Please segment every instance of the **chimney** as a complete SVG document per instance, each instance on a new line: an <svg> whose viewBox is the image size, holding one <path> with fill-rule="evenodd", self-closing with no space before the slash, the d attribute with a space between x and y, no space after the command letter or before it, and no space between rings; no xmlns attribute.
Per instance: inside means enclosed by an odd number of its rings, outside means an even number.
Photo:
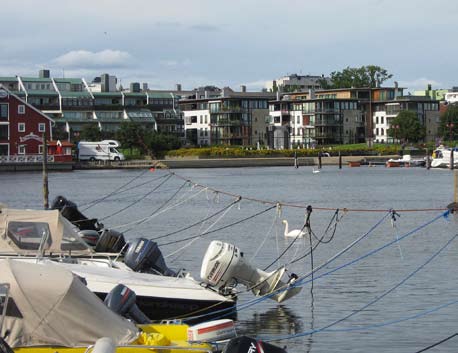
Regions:
<svg viewBox="0 0 458 353"><path fill-rule="evenodd" d="M276 93L276 100L279 101L280 99L280 93L278 90Z"/></svg>
<svg viewBox="0 0 458 353"><path fill-rule="evenodd" d="M176 92L177 91L181 91L182 89L182 88L181 84L176 84L175 87Z"/></svg>
<svg viewBox="0 0 458 353"><path fill-rule="evenodd" d="M397 81L394 81L395 88L394 97L396 98L398 95L399 94L398 83Z"/></svg>
<svg viewBox="0 0 458 353"><path fill-rule="evenodd" d="M246 86L245 85L241 85L240 88L241 88L241 92L245 93L246 91Z"/></svg>
<svg viewBox="0 0 458 353"><path fill-rule="evenodd" d="M46 69L41 69L43 70L39 70L39 78L50 78L50 70Z"/></svg>
<svg viewBox="0 0 458 353"><path fill-rule="evenodd" d="M206 89L204 92L204 95L205 99L208 99L209 93Z"/></svg>
<svg viewBox="0 0 458 353"><path fill-rule="evenodd" d="M433 90L432 89L432 85L430 84L428 84L427 89L429 91Z"/></svg>

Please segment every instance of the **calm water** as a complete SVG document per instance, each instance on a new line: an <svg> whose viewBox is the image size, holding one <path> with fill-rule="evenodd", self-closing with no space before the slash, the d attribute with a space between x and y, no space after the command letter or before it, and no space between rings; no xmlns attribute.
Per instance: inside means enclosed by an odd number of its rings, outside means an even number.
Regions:
<svg viewBox="0 0 458 353"><path fill-rule="evenodd" d="M314 281L312 298L310 283L306 284L299 295L280 305L270 300L265 300L238 311L238 331L264 338L277 338L301 333L305 335L280 341L276 344L287 345L289 352L415 352L457 332L458 304L454 303L458 287L458 243L455 239L434 260L427 261L457 233L457 217L441 218L397 243L347 266L343 266L434 219L441 211L401 212L393 228L388 216L366 238L315 275L324 274L334 269L339 269ZM174 171L194 182L241 196L314 207L311 217L311 226L318 237L322 236L334 212L318 208L343 209L394 210L443 208L453 200L453 173L446 170L426 170L422 168L348 168L326 167L316 175L307 167L297 168L277 168L205 169ZM107 227L119 227L122 232L133 227L128 224L157 212L156 216L126 232L126 237L157 237L194 223L227 206L235 198L186 184L175 176L167 180L165 171L122 170L118 171L80 171L49 174L50 200L61 194L77 203L87 216L100 218ZM163 244L212 230L265 210L268 205L242 199L240 203L202 224L158 241L170 267L188 269L198 279L201 260L210 241L216 239L235 243L258 268L264 268L284 250L291 241L284 238L281 219L288 219L291 229L301 228L304 223L304 208L282 207L280 215L271 210L245 222L205 236L192 242L181 242L169 245ZM314 265L321 264L372 228L387 213L350 211L342 214L334 238L327 244L320 244L313 254ZM1 202L17 208L42 208L42 182L40 173L0 174ZM281 259L281 263L287 263L308 251L309 244L307 238L295 243ZM289 266L290 271L302 275L311 270L310 256ZM457 352L458 341L456 337L429 352ZM89 202L104 197L128 182L129 191L115 194L85 210ZM373 304L369 304L402 281L426 262L428 263L400 286ZM239 307L252 301L255 296L243 292L239 298ZM355 315L324 330L322 329L356 311ZM119 215L109 216L125 208ZM449 304L439 310L438 306Z"/></svg>

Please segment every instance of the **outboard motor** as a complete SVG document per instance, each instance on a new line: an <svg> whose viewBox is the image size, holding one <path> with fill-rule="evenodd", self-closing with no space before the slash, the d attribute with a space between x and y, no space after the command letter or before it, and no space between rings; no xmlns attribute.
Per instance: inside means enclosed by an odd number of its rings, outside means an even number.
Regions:
<svg viewBox="0 0 458 353"><path fill-rule="evenodd" d="M233 287L239 283L243 284L252 291L254 295L259 296L268 295L270 299L281 302L299 293L302 288L298 287L290 286L295 280L297 276L293 274L287 283L280 280L285 273L287 268L282 267L272 272L266 272L256 268L243 258L243 254L237 247L231 244L218 241L212 241L209 246L203 260L200 275L203 281L211 286L219 288L222 291L228 287Z"/></svg>
<svg viewBox="0 0 458 353"><path fill-rule="evenodd" d="M59 210L62 215L81 230L91 230L100 231L103 227L103 225L98 223L97 219L89 219L85 216L78 210L77 205L59 194L53 201L51 205L51 209L55 209Z"/></svg>
<svg viewBox="0 0 458 353"><path fill-rule="evenodd" d="M167 267L166 263L156 242L143 238L138 238L131 241L124 258L124 261L126 265L136 272L157 273L167 276L176 277L177 273Z"/></svg>
<svg viewBox="0 0 458 353"><path fill-rule="evenodd" d="M279 347L268 343L263 342L247 336L240 336L232 339L228 343L222 353L288 353L285 349Z"/></svg>
<svg viewBox="0 0 458 353"><path fill-rule="evenodd" d="M80 237L90 246L93 248L95 247L99 240L100 236L99 232L98 232L94 230L81 230L77 232Z"/></svg>
<svg viewBox="0 0 458 353"><path fill-rule="evenodd" d="M142 312L140 310L136 304L136 296L135 292L130 289L122 284L117 284L108 294L105 298L104 303L112 310L116 313L129 319L133 321L138 324L150 324L151 320Z"/></svg>
<svg viewBox="0 0 458 353"><path fill-rule="evenodd" d="M124 239L123 233L118 232L114 230L104 229L103 230L95 246L95 251L98 252L117 253L121 252L124 248L126 244L125 237Z"/></svg>

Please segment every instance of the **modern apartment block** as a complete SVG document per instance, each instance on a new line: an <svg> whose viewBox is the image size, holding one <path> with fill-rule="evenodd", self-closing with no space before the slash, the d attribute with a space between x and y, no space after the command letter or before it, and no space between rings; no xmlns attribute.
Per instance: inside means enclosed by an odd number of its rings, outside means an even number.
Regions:
<svg viewBox="0 0 458 353"><path fill-rule="evenodd" d="M249 92L242 86L241 92L236 92L227 87L221 90L212 90L202 94L196 93L195 97L188 97L179 101L180 109L184 114L186 138L188 142L198 145L249 145L264 144L266 140L266 118L268 114L268 101L275 98L275 93L257 92Z"/></svg>
<svg viewBox="0 0 458 353"><path fill-rule="evenodd" d="M388 129L395 128L391 123L401 110L408 110L415 111L421 124L426 127L426 141L434 141L437 136L437 129L439 121L439 103L428 96L403 96L403 88L395 87L332 89L285 94L270 103L269 144L270 148L290 148L299 145L309 147L315 144L338 144L367 142L386 143L399 142L397 138L388 138Z"/></svg>
<svg viewBox="0 0 458 353"><path fill-rule="evenodd" d="M320 81L324 80L328 81L331 80L323 75L319 76L309 75L301 75L294 74L290 75L284 76L276 80L269 82L266 88L272 92L276 91L283 92L289 92L314 90L318 90L322 88Z"/></svg>
<svg viewBox="0 0 458 353"><path fill-rule="evenodd" d="M355 143L364 141L364 125L361 112L359 107L358 100L354 99L324 98L318 98L314 97L309 99L303 97L294 99L288 95L279 100L269 102L270 117L268 131L268 144L270 148L278 149L300 147L312 147L316 144L332 144Z"/></svg>
<svg viewBox="0 0 458 353"><path fill-rule="evenodd" d="M179 137L184 138L184 133L182 115L178 108L178 101L182 95L189 92L141 90L135 84L131 86L131 90L119 90L116 85L116 77L104 74L88 83L84 78L56 78L50 77L49 70L41 70L38 77L0 77L0 84L44 113L55 121L55 130L65 135L70 139L77 137L84 127L95 123L101 131L115 132L122 122L129 121L142 123L147 128L175 134Z"/></svg>

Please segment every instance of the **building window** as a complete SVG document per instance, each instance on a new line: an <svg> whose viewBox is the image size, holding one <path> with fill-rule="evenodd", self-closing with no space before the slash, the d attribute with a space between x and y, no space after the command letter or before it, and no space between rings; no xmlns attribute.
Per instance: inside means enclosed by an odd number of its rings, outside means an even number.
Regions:
<svg viewBox="0 0 458 353"><path fill-rule="evenodd" d="M9 140L9 132L8 125L0 125L0 140Z"/></svg>
<svg viewBox="0 0 458 353"><path fill-rule="evenodd" d="M26 146L24 145L19 145L18 148L18 154L23 155L25 154L26 150Z"/></svg>
<svg viewBox="0 0 458 353"><path fill-rule="evenodd" d="M25 105L18 105L18 114L25 114Z"/></svg>
<svg viewBox="0 0 458 353"><path fill-rule="evenodd" d="M38 131L41 132L45 132L45 123L39 123L38 126Z"/></svg>
<svg viewBox="0 0 458 353"><path fill-rule="evenodd" d="M8 120L8 105L6 104L0 104L0 120Z"/></svg>
<svg viewBox="0 0 458 353"><path fill-rule="evenodd" d="M382 116L380 117L381 121L380 119L381 124L384 124L384 117Z"/></svg>
<svg viewBox="0 0 458 353"><path fill-rule="evenodd" d="M18 132L25 132L25 123L18 123Z"/></svg>
<svg viewBox="0 0 458 353"><path fill-rule="evenodd" d="M43 145L39 145L38 148L38 152L39 154L43 154Z"/></svg>
<svg viewBox="0 0 458 353"><path fill-rule="evenodd" d="M8 156L9 154L9 144L0 144L0 156Z"/></svg>

